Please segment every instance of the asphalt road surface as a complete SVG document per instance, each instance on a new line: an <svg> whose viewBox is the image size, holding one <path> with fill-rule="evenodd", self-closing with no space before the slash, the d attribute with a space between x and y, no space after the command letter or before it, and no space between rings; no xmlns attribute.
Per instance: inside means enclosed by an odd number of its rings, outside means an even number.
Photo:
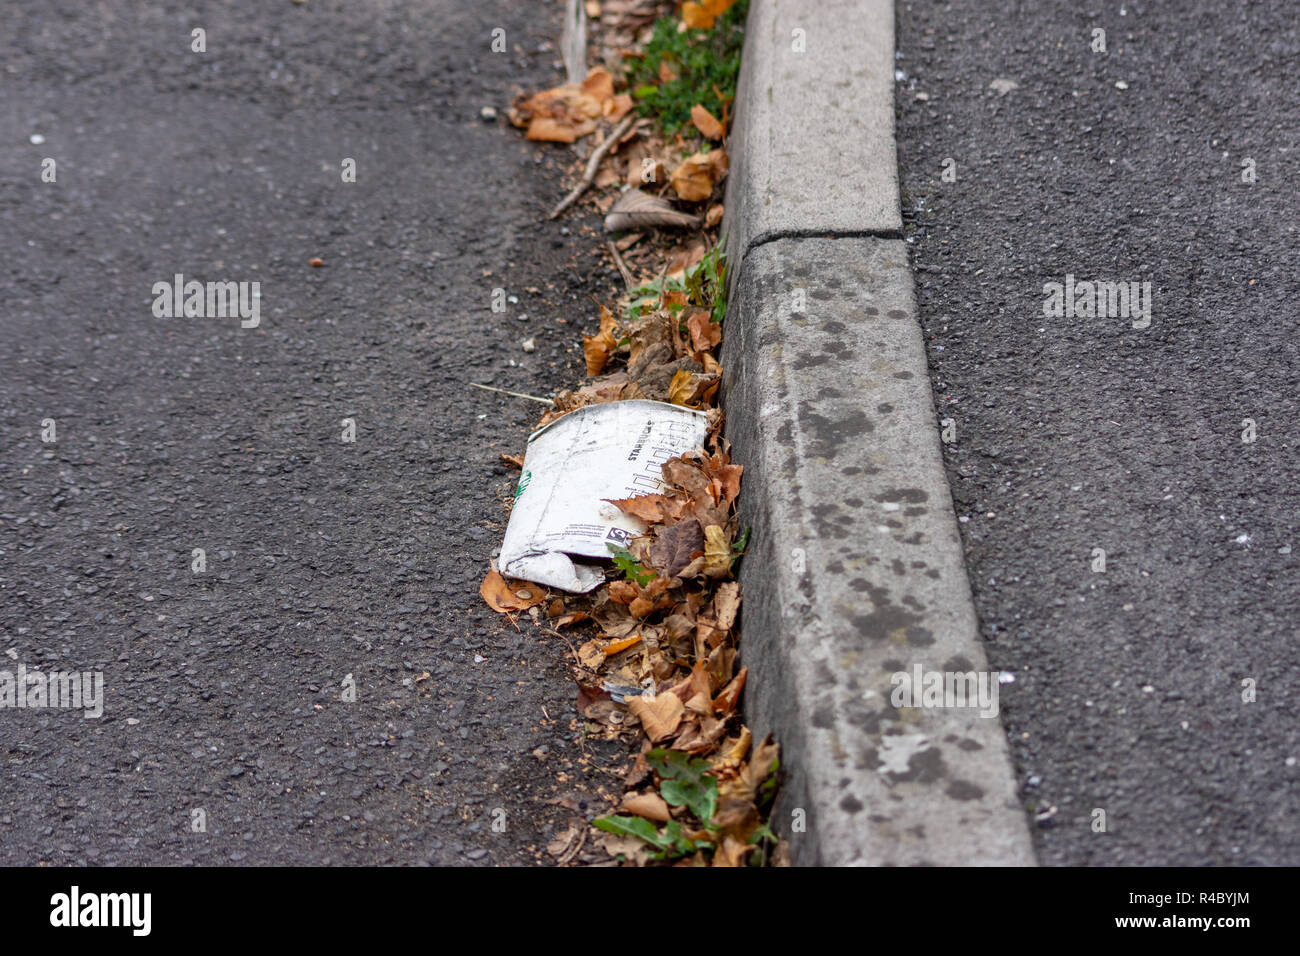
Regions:
<svg viewBox="0 0 1300 956"><path fill-rule="evenodd" d="M898 137L904 201L940 419L951 419L957 438L945 451L991 666L1015 674L1000 701L1024 801L1033 818L1037 853L1044 864L1300 864L1300 333L1300 21L1291 2L1074 3L1039 0L1000 6L959 0L942 5L902 2L899 7ZM1044 314L1052 284L1066 279L1151 282L1151 318ZM1106 52L1094 52L1095 28L1105 30Z"/></svg>
<svg viewBox="0 0 1300 956"><path fill-rule="evenodd" d="M554 151L539 150L481 108L504 110L517 88L555 84L560 15L557 3L354 0L168 4L29 0L9 4L0 25L0 235L0 670L102 672L103 716L55 709L0 709L0 864L524 863L538 861L546 840L616 783L605 764L622 756L579 742L563 645L511 627L482 605L476 590L499 541L513 477L497 456L519 451L540 407L468 387L471 381L546 395L581 378L575 319L588 320L603 271L543 213L563 193ZM249 317L157 317L155 282L247 282ZM495 288L515 298L501 314L490 310ZM504 29L507 51L492 52L493 30Z"/></svg>

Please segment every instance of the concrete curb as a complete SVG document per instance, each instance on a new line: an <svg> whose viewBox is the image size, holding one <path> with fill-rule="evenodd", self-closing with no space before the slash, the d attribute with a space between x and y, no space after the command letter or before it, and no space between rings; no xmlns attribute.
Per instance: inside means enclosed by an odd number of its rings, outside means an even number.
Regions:
<svg viewBox="0 0 1300 956"><path fill-rule="evenodd" d="M893 123L893 0L752 0L735 116L732 172L726 199L731 294L724 359L724 402L735 459L746 466L741 516L755 531L741 574L745 597L742 653L750 671L745 710L756 735L776 733L788 776L773 818L798 864L864 865L955 864L1033 865L1034 857L1000 721L972 707L894 706L894 674L987 672L942 458L927 364L899 214Z"/></svg>

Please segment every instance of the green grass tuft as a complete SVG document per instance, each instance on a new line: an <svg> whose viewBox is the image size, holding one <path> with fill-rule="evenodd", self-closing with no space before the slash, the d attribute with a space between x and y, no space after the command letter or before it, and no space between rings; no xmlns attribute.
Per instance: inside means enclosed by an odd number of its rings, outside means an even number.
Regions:
<svg viewBox="0 0 1300 956"><path fill-rule="evenodd" d="M718 18L711 30L689 29L679 32L677 17L665 17L658 22L643 58L633 62L629 71L629 84L641 114L658 118L667 134L672 135L684 129L690 122L690 109L697 104L704 106L718 119L722 119L725 100L728 111L734 98L743 40L743 29L749 0L740 0ZM678 77L663 84L659 78L660 64L666 61Z"/></svg>

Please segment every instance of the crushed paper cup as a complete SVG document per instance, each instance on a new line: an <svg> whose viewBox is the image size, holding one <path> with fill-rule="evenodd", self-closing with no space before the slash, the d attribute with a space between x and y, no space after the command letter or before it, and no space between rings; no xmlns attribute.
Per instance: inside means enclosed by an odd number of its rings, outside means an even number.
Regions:
<svg viewBox="0 0 1300 956"><path fill-rule="evenodd" d="M610 559L610 545L625 547L630 539L645 532L645 524L606 501L668 491L661 474L661 464L703 445L707 434L706 413L646 399L585 405L530 435L512 510L497 565L503 575L577 593L591 591L602 583L607 565L573 560L577 558Z"/></svg>

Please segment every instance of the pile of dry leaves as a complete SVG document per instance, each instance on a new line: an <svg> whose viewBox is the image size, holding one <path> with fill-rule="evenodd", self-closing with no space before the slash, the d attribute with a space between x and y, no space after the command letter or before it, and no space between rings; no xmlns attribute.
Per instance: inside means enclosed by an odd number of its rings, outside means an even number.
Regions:
<svg viewBox="0 0 1300 956"><path fill-rule="evenodd" d="M573 143L593 133L602 133L592 148L591 159L573 194L552 213L556 215L591 186L602 192L595 205L606 217L606 228L612 232L658 227L697 229L702 224L711 230L720 223L724 209L719 202L710 203L730 165L726 149L710 145L724 138L726 115L720 120L700 104L692 108L692 126L699 139L689 142L679 135L669 142L656 132L652 120L631 115L632 99L628 93L614 93L614 79L605 68L595 67L582 84L567 84L518 99L509 112L510 120L532 140ZM696 204L705 204L698 214L690 208ZM619 244L624 251L632 243Z"/></svg>
<svg viewBox="0 0 1300 956"><path fill-rule="evenodd" d="M633 399L663 401L707 412L710 424L706 446L661 466L666 491L611 502L644 524L647 531L615 556L606 583L589 595L551 594L537 584L508 581L492 568L480 592L493 609L510 615L525 611L570 645L579 692L577 704L588 734L628 739L638 750L618 812L596 819L594 837L612 856L630 862L672 860L695 865L738 866L766 862L778 845L763 821L776 787L777 745L755 741L736 713L748 671L737 662L737 619L742 597L733 573L748 541L735 516L743 469L731 461L716 403L722 370L717 354L724 333L726 266L714 231L722 211L716 201L727 164L722 148L700 150L678 136L671 144L656 135L651 121L630 122L631 100L602 68L580 83L518 99L510 117L533 139L566 142L603 131L608 148L587 165L591 182L609 193L596 203L604 211L633 208L632 220L615 220L618 227L650 227L688 225L694 232L686 244L648 243L639 267L654 278L637 285L614 243L610 249L628 280L628 292L612 309L600 304L600 330L583 340L589 382L557 396L539 427L585 405ZM694 124L707 140L722 140L725 124L702 109ZM701 17L728 4L689 4ZM637 219L631 194L652 201ZM679 219L653 218L655 209ZM558 845L562 863L573 857ZM705 204L702 215L686 204Z"/></svg>

